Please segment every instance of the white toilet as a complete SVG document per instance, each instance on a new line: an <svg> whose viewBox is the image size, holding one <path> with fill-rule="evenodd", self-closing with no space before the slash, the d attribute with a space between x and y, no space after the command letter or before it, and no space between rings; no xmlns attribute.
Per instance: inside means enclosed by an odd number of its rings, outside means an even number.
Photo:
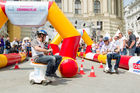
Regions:
<svg viewBox="0 0 140 93"><path fill-rule="evenodd" d="M40 83L44 84L42 85L47 85L49 81L50 83L50 81L45 79L45 75L47 67L47 65L45 64L35 63L31 58L31 64L34 68L34 71L30 72L29 79L31 84Z"/></svg>

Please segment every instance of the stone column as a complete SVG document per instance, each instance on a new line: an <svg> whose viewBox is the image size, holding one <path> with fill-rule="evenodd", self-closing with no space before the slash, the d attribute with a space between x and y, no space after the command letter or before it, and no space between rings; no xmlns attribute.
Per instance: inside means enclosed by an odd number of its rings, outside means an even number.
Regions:
<svg viewBox="0 0 140 93"><path fill-rule="evenodd" d="M69 0L68 5L69 3L69 12L72 13L73 11L73 6L74 8L73 4L73 0Z"/></svg>
<svg viewBox="0 0 140 93"><path fill-rule="evenodd" d="M118 0L118 10L117 8L118 12L118 17L122 17L120 15L120 2L121 4L120 0Z"/></svg>
<svg viewBox="0 0 140 93"><path fill-rule="evenodd" d="M93 14L94 12L93 8L94 10L93 0L88 0L88 12L89 14Z"/></svg>
<svg viewBox="0 0 140 93"><path fill-rule="evenodd" d="M106 14L107 14L107 0L103 0L103 5L104 9L103 7L103 13Z"/></svg>
<svg viewBox="0 0 140 93"><path fill-rule="evenodd" d="M63 10L65 13L68 12L68 4L67 6L68 2L67 4L68 0L63 0Z"/></svg>
<svg viewBox="0 0 140 93"><path fill-rule="evenodd" d="M84 11L81 13L86 14L87 12L87 0L81 0L81 9Z"/></svg>
<svg viewBox="0 0 140 93"><path fill-rule="evenodd" d="M115 2L116 1L112 0L112 14L115 14Z"/></svg>

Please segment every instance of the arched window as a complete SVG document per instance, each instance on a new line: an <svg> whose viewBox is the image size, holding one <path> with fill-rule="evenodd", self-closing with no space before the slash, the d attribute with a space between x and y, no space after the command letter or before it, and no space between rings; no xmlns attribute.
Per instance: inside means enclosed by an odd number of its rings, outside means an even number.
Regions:
<svg viewBox="0 0 140 93"><path fill-rule="evenodd" d="M81 1L79 0L75 0L75 14L81 14Z"/></svg>
<svg viewBox="0 0 140 93"><path fill-rule="evenodd" d="M55 1L59 7L61 9L62 9L62 5L61 0L55 0Z"/></svg>
<svg viewBox="0 0 140 93"><path fill-rule="evenodd" d="M96 0L94 0L94 13L100 13L100 1Z"/></svg>

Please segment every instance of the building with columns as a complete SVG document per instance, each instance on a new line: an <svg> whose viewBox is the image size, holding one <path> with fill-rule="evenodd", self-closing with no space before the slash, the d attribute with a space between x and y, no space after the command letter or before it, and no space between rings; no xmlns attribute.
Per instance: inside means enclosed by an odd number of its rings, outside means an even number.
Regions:
<svg viewBox="0 0 140 93"><path fill-rule="evenodd" d="M124 23L123 16L123 0L40 0L43 1L55 1L60 8L72 23L77 29L82 28L90 28L90 35L91 37L94 36L104 35L106 32L110 33L111 36L113 36L118 29L118 28L122 31L124 31L123 27ZM24 37L29 36L30 38L32 28L25 27L21 27L21 28L17 30L20 30L20 39L22 39ZM47 22L44 27L46 29L50 30L51 25ZM16 27L13 27L14 31L16 30ZM8 29L8 32L12 31L10 30L12 29ZM34 1L41 1L39 0L31 0ZM24 0L27 1L31 1L29 0ZM53 31L53 28L52 29Z"/></svg>
<svg viewBox="0 0 140 93"><path fill-rule="evenodd" d="M138 33L140 36L140 0L136 0L129 5L125 7L124 8L124 14L125 24L126 34L128 29L132 29Z"/></svg>

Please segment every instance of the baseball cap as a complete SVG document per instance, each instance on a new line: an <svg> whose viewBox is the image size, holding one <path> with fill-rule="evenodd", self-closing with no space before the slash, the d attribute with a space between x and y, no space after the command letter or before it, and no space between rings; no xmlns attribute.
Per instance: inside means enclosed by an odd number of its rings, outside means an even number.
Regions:
<svg viewBox="0 0 140 93"><path fill-rule="evenodd" d="M106 41L110 39L108 37L104 37L103 40L104 41Z"/></svg>

